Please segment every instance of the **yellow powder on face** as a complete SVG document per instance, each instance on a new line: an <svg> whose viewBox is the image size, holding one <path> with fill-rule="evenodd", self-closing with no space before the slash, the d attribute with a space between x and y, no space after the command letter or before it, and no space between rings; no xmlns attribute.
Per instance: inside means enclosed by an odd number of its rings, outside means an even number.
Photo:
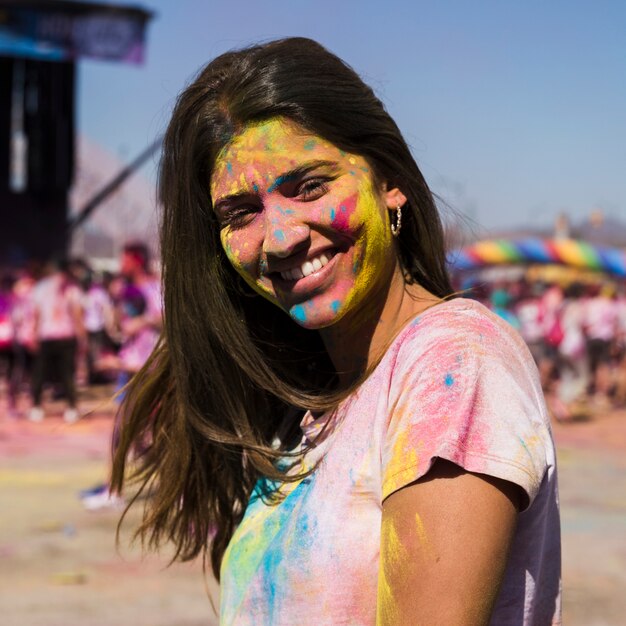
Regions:
<svg viewBox="0 0 626 626"><path fill-rule="evenodd" d="M385 267L389 266L390 258L393 254L393 243L391 234L383 215L382 200L376 193L370 180L365 180L359 191L359 196L355 210L350 217L351 226L363 225L359 240L362 244L362 255L359 261L360 267L352 268L356 273L353 286L348 293L340 309L340 314L349 311L354 305L359 306L363 298L370 290L372 285L380 282L380 276Z"/></svg>

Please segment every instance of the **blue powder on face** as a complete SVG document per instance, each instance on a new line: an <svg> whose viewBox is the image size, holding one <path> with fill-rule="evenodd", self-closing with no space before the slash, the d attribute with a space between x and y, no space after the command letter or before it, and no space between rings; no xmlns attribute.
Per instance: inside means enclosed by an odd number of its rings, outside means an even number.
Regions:
<svg viewBox="0 0 626 626"><path fill-rule="evenodd" d="M230 175L232 175L233 171L232 164L229 160L229 162L227 162L227 170Z"/></svg>
<svg viewBox="0 0 626 626"><path fill-rule="evenodd" d="M330 306L334 313L337 313L340 307L340 303L341 304L339 300L336 300L332 302Z"/></svg>
<svg viewBox="0 0 626 626"><path fill-rule="evenodd" d="M446 386L449 387L453 385L454 383L454 377L451 375L453 374L447 373L444 381Z"/></svg>
<svg viewBox="0 0 626 626"><path fill-rule="evenodd" d="M275 230L274 233L275 238L279 241L283 242L285 238L284 233L282 230Z"/></svg>
<svg viewBox="0 0 626 626"><path fill-rule="evenodd" d="M304 144L303 148L306 150L312 150L314 149L316 145L316 141L312 139L311 140L307 140Z"/></svg>
<svg viewBox="0 0 626 626"><path fill-rule="evenodd" d="M331 221L335 219L335 210L336 209L332 208L330 210L330 215Z"/></svg>
<svg viewBox="0 0 626 626"><path fill-rule="evenodd" d="M290 174L286 175L277 177L273 183L267 188L267 193L271 193L284 183L289 182L296 179L297 175L295 174Z"/></svg>
<svg viewBox="0 0 626 626"><path fill-rule="evenodd" d="M293 307L292 312L292 316L297 320L301 322L302 322L306 321L306 313L303 305L297 305Z"/></svg>

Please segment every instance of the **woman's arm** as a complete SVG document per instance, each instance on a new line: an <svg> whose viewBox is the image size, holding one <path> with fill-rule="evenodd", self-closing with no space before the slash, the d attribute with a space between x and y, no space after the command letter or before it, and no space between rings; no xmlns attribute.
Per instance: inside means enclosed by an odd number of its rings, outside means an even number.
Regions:
<svg viewBox="0 0 626 626"><path fill-rule="evenodd" d="M450 462L438 459L424 477L389 496L383 503L377 618L377 626L428 625L449 624L475 626L488 623L504 572L509 548L516 523L517 512L524 496L520 487L507 481L484 475L470 473Z"/></svg>

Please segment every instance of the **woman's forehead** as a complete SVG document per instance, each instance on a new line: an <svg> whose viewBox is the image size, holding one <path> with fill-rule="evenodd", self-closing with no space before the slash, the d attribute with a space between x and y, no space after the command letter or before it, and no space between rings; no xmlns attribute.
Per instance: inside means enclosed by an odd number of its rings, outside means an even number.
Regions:
<svg viewBox="0 0 626 626"><path fill-rule="evenodd" d="M295 123L284 118L275 118L268 120L249 124L232 139L220 152L216 160L211 179L211 188L213 193L222 191L225 186L230 188L235 181L253 183L253 179L279 176L288 170L298 166L303 163L318 160L337 162L339 164L354 165L362 158L347 153L325 139L309 132Z"/></svg>
<svg viewBox="0 0 626 626"><path fill-rule="evenodd" d="M282 157L287 158L292 154L301 152L310 153L322 151L327 152L335 152L338 156L342 152L329 141L311 133L293 122L284 118L272 118L272 119L249 124L232 139L220 152L216 161L216 167L223 166L226 160L242 162L257 160L268 160Z"/></svg>

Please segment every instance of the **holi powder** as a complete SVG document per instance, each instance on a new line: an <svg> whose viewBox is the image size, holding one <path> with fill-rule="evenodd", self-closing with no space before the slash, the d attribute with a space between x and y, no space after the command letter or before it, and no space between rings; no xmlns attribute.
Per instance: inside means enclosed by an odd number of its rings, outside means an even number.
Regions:
<svg viewBox="0 0 626 626"><path fill-rule="evenodd" d="M419 514L417 512L415 515L416 531L419 546L424 552L426 556L430 559L435 559L435 553L434 548L429 539L423 522Z"/></svg>
<svg viewBox="0 0 626 626"><path fill-rule="evenodd" d="M368 179L364 179L359 188L359 193L353 208L353 198L349 198L342 202L339 210L332 224L338 229L352 229L359 228L357 241L355 243L351 274L352 285L343 298L340 310L342 314L361 304L372 286L380 282L380 277L388 266L393 255L393 243L391 233L386 221L381 213L381 200L375 192L372 182Z"/></svg>
<svg viewBox="0 0 626 626"><path fill-rule="evenodd" d="M377 623L389 624L398 623L398 608L392 585L390 581L401 567L404 559L404 549L393 519L383 515L381 530L381 547L378 580L377 605Z"/></svg>
<svg viewBox="0 0 626 626"><path fill-rule="evenodd" d="M282 308L299 324L312 328L320 328L338 321L348 312L363 305L372 293L383 293L395 258L395 250L388 222L387 210L362 157L345 153L322 138L312 136L293 123L276 118L247 126L218 155L211 181L211 194L216 200L254 193L258 198L258 206L255 211L244 212L246 219L232 225L228 222L222 227L221 240L229 261L255 291ZM313 245L337 245L342 251L335 264L332 280L322 289L317 289L305 302L289 303L289 290L282 291L260 268L262 259L269 254L284 256L308 240ZM300 164L312 159L334 163L339 174L328 183L328 189L321 197L306 201L299 197L283 196L282 185L296 175L288 173Z"/></svg>
<svg viewBox="0 0 626 626"><path fill-rule="evenodd" d="M341 232L350 232L350 222L351 218L354 213L357 204L358 194L355 194L339 204L338 210L333 208L331 211L332 226L337 230Z"/></svg>
<svg viewBox="0 0 626 626"><path fill-rule="evenodd" d="M290 520L296 518L295 512L304 506L310 487L310 481L282 484L281 491L286 497L276 506L268 506L263 502L262 493L267 489L262 478L256 485L244 517L228 547L225 552L222 563L223 582L231 589L231 597L240 600L245 597L245 592L256 578L260 578L265 582L268 595L268 608L273 612L279 613L282 598L274 591L281 586L274 583L280 571L280 565L289 546L308 540L301 527L295 528ZM239 608L237 604L232 605L224 604L221 608L222 617L226 623L232 623ZM268 622L275 623L271 618Z"/></svg>
<svg viewBox="0 0 626 626"><path fill-rule="evenodd" d="M399 473L400 469L396 470L393 466L393 462L397 461L403 468L414 468L419 466L420 456L418 451L421 447L415 440L419 433L412 432L409 428L400 432L395 440L391 457L392 461L386 472L390 473ZM414 407L408 405L405 403L396 407L396 411L394 415L394 421L403 423L405 413L410 413L415 410Z"/></svg>

